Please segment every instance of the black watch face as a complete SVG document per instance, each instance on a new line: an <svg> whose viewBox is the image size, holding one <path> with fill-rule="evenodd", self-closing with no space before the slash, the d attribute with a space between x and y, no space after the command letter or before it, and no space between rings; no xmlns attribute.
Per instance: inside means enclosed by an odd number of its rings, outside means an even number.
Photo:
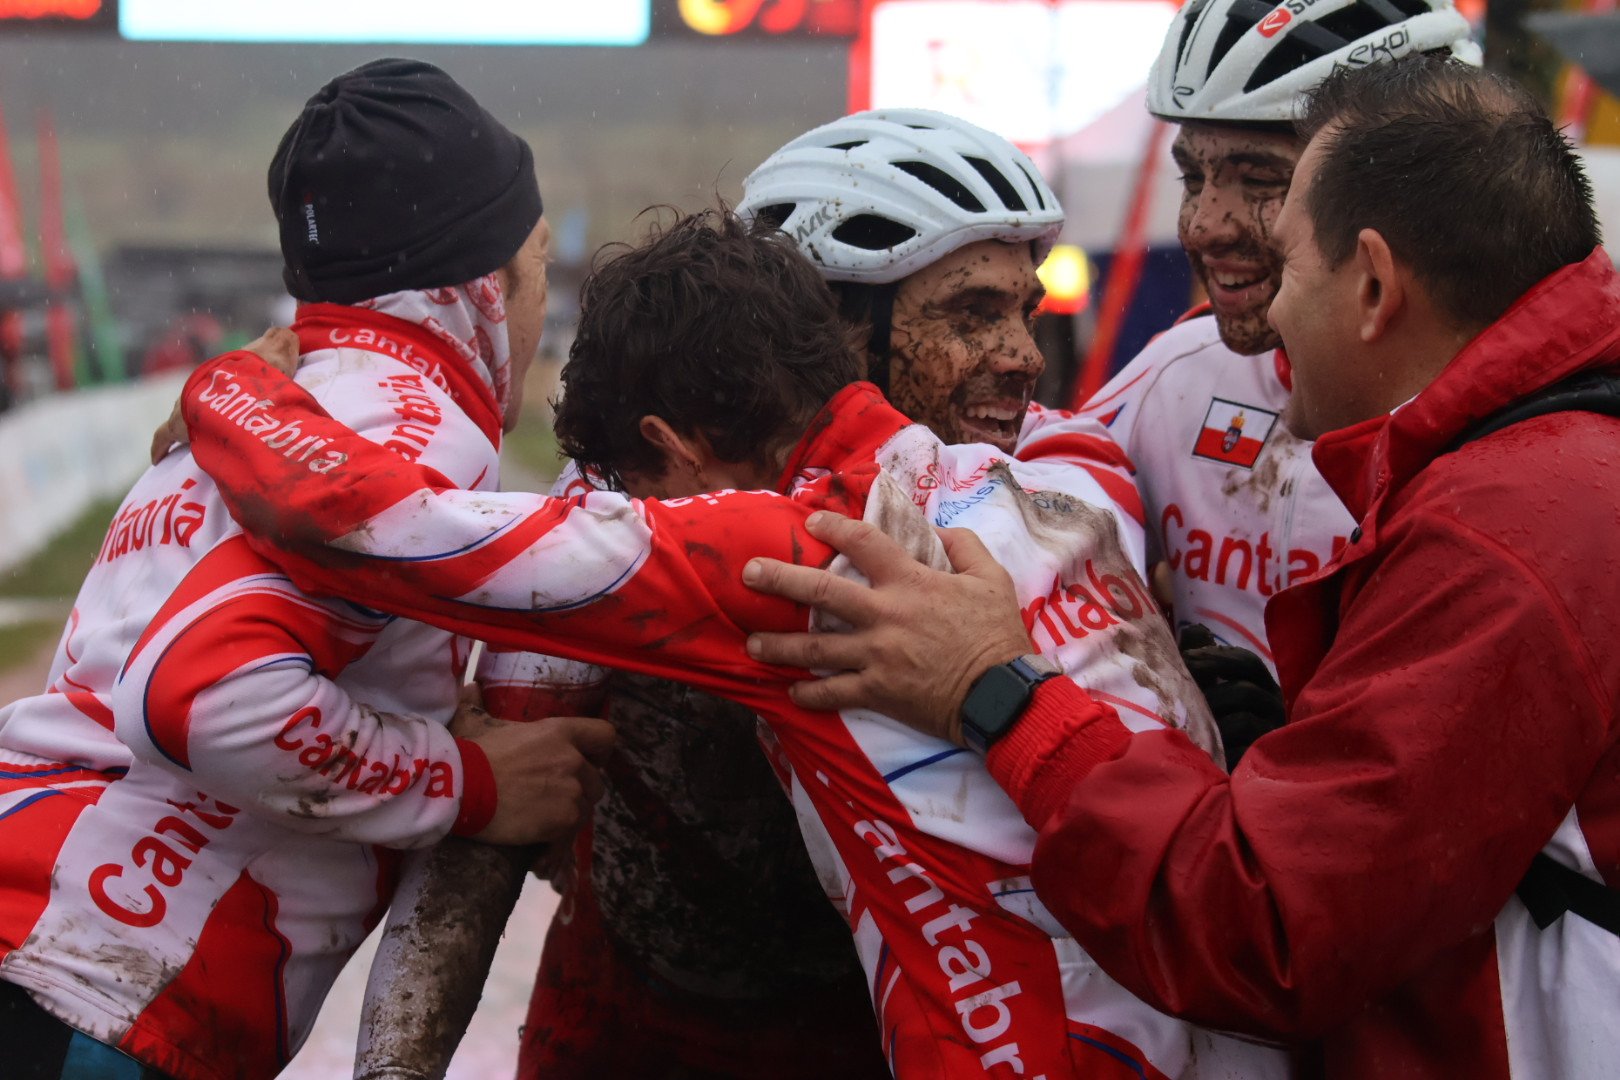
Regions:
<svg viewBox="0 0 1620 1080"><path fill-rule="evenodd" d="M1007 665L999 665L988 670L974 685L963 705L962 714L964 730L975 741L986 747L992 744L1010 729L1021 714L1032 693L1032 685Z"/></svg>

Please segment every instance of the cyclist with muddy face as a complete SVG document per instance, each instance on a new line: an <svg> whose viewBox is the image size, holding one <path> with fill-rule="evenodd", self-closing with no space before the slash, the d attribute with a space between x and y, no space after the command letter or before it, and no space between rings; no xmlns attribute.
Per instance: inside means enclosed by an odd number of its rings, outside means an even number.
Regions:
<svg viewBox="0 0 1620 1080"><path fill-rule="evenodd" d="M1282 257L1272 231L1304 144L1292 127L1298 98L1334 71L1421 52L1444 51L1477 64L1480 50L1468 39L1469 27L1447 0L1331 0L1266 7L1251 0L1195 0L1180 9L1149 80L1148 109L1179 128L1172 149L1183 182L1178 237L1210 302L1157 338L1087 404L1085 412L1103 422L1134 461L1147 513L1150 556L1168 569L1176 623L1207 625L1219 642L1255 650L1273 667L1262 618L1267 598L1314 573L1345 544L1354 523L1312 465L1309 443L1291 435L1278 420L1291 394L1288 364L1267 315L1280 281ZM1243 749L1229 744L1229 762Z"/></svg>
<svg viewBox="0 0 1620 1080"><path fill-rule="evenodd" d="M821 1077L836 1069L851 1077L888 1077L859 962L803 851L790 805L756 740L753 712L677 683L615 672L606 682L608 713L619 731L619 749L590 833L577 846L562 916L551 927L525 1031L520 1076L666 1075L680 1066L712 1076ZM949 443L987 443L1013 456L1043 362L1029 327L1043 292L1035 272L1064 219L1055 197L1026 156L1000 137L938 112L890 112L855 114L814 130L782 147L747 178L740 213L782 227L832 285L843 317L865 349L865 371L901 412ZM494 655L504 681L519 681L530 658ZM555 683L559 665L548 660L529 670ZM572 472L558 492L574 494L590 486Z"/></svg>

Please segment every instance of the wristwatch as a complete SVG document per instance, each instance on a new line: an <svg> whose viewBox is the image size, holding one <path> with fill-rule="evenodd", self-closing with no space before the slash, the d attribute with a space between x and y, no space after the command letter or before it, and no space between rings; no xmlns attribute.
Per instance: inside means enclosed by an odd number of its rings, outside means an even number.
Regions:
<svg viewBox="0 0 1620 1080"><path fill-rule="evenodd" d="M1009 662L990 668L973 683L961 707L962 736L968 747L982 755L1011 730L1028 704L1038 684L1061 673L1056 664L1039 654L1027 654Z"/></svg>

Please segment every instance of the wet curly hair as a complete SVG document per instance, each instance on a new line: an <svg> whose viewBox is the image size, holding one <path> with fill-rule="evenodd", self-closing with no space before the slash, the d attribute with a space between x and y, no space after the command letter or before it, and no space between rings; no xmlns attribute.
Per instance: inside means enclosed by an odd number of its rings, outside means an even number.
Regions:
<svg viewBox="0 0 1620 1080"><path fill-rule="evenodd" d="M761 224L750 224L724 206L654 224L639 244L605 247L582 288L578 331L562 373L554 427L562 450L582 466L621 490L625 471L659 474L664 460L639 432L642 416L657 415L682 435L701 434L722 461L773 465L821 409L843 387L863 377L861 361L826 283L785 234Z"/></svg>

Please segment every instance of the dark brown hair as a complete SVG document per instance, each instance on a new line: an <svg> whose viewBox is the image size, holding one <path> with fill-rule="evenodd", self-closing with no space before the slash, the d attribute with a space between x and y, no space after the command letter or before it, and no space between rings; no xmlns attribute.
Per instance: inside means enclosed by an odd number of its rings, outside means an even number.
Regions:
<svg viewBox="0 0 1620 1080"><path fill-rule="evenodd" d="M639 246L617 245L604 249L582 289L578 332L561 375L562 393L556 405L555 431L564 453L621 489L623 471L660 472L663 460L638 430L642 416L657 415L682 435L702 434L718 457L729 462L768 463L797 439L811 419L840 389L862 377L861 367L825 282L784 233L764 225L750 226L724 206L653 226Z"/></svg>
<svg viewBox="0 0 1620 1080"><path fill-rule="evenodd" d="M1310 93L1298 128L1302 139L1320 139L1320 158L1304 204L1328 266L1338 266L1354 252L1360 230L1375 229L1430 292L1442 312L1464 327L1480 327L1495 321L1526 291L1561 267L1585 259L1601 241L1589 183L1570 144L1529 94L1507 79L1451 60L1419 55L1356 69L1339 69Z"/></svg>

